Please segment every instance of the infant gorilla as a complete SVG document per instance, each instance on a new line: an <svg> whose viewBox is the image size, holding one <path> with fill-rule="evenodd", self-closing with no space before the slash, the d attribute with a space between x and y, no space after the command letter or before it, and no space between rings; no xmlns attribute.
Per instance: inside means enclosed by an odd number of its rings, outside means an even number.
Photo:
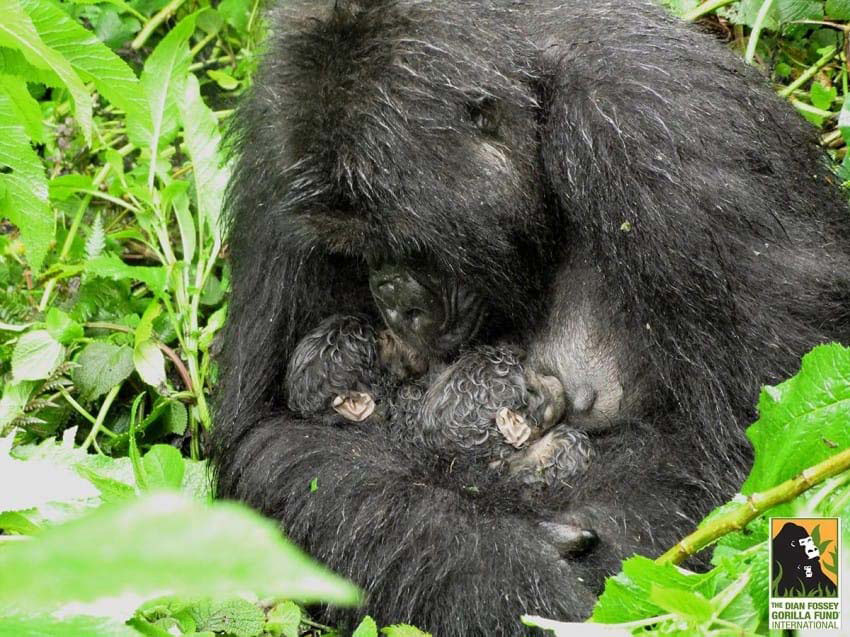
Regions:
<svg viewBox="0 0 850 637"><path fill-rule="evenodd" d="M387 332L377 332L363 316L331 316L303 338L296 347L287 368L286 385L289 408L300 415L323 418L327 423L362 422L387 423L397 434L418 437L428 449L461 462L488 462L493 469L504 470L524 484L546 486L567 485L587 468L592 457L592 448L586 434L560 423L566 409L564 389L555 377L540 375L525 367L516 351L506 346L486 346L460 355L454 363L442 369L428 370ZM420 378L411 381L404 376L420 373Z"/></svg>

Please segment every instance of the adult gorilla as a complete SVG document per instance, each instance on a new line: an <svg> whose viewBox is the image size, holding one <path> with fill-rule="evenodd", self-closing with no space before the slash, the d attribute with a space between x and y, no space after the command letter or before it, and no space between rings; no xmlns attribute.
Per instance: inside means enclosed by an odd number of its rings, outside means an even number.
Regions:
<svg viewBox="0 0 850 637"><path fill-rule="evenodd" d="M522 611L573 620L587 615L602 577L634 550L651 554L668 545L737 487L750 458L742 428L752 417L758 387L792 374L801 354L818 342L850 339L850 216L810 129L759 76L713 40L642 0L397 0L284 2L255 87L238 111L236 135L240 156L231 190L233 286L214 441L219 497L238 498L281 521L286 532L316 556L369 591L368 610L383 622L410 621L442 637L522 634L516 618ZM412 443L384 431L338 428L296 418L286 410L281 378L296 340L332 313L375 312L375 306L400 338L418 349L446 356L474 336L480 343L506 339L526 345L536 367L561 378L573 405L570 422L592 432L599 457L582 483L528 507L504 485L442 463ZM543 530L551 511L597 531L601 544L582 558L560 559ZM328 622L346 617L345 612L328 611Z"/></svg>

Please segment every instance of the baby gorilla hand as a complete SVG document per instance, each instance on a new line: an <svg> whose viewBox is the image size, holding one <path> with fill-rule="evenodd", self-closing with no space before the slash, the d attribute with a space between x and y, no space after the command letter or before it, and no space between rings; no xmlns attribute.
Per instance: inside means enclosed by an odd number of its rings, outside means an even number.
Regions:
<svg viewBox="0 0 850 637"><path fill-rule="evenodd" d="M335 315L325 320L298 343L288 365L286 377L286 389L289 409L303 416L320 417L329 423L363 422L375 414L377 403L384 399L388 390L386 378L379 365L378 336L366 318L361 316Z"/></svg>
<svg viewBox="0 0 850 637"><path fill-rule="evenodd" d="M427 446L462 461L488 461L493 468L507 468L509 473L525 484L549 486L567 483L587 469L593 451L586 435L565 425L555 426L565 414L565 398L562 386L556 378L540 375L523 364L517 351L505 346L486 346L462 355L435 379L428 390L421 411L422 426L420 434Z"/></svg>

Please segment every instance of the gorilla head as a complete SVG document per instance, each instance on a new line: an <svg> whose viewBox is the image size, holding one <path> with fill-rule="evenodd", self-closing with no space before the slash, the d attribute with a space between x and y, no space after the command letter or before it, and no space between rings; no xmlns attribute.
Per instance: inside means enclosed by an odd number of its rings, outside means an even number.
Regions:
<svg viewBox="0 0 850 637"><path fill-rule="evenodd" d="M823 573L820 560L820 552L804 527L788 521L772 541L773 575L774 579L772 595L782 597L836 596L837 592L836 584Z"/></svg>
<svg viewBox="0 0 850 637"><path fill-rule="evenodd" d="M275 30L254 86L238 111L232 138L239 157L230 191L232 294L223 354L213 455L220 496L239 498L281 521L289 536L369 591L369 611L385 623L412 622L445 637L525 633L515 618L524 611L564 619L586 617L601 580L626 554L659 552L736 489L750 459L743 432L760 386L792 372L803 352L820 341L850 341L850 217L811 131L759 76L709 37L670 17L648 0L289 0L273 14ZM491 477L438 461L411 438L329 427L317 419L294 417L278 389L296 343L330 315L358 313L385 324L403 345L430 359L450 360L462 348L508 341L526 348L532 368L562 382L571 424L591 434L597 458L571 489L553 491L531 507L506 483L471 489ZM549 513L599 534L599 545L579 558L560 559L543 532ZM355 616L329 610L328 621Z"/></svg>

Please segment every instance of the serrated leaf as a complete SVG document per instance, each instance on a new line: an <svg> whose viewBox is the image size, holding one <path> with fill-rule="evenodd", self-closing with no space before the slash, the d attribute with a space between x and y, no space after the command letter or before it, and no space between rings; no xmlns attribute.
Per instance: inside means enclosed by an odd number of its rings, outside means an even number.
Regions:
<svg viewBox="0 0 850 637"><path fill-rule="evenodd" d="M75 106L76 120L87 142L91 143L92 113L92 105L91 98L83 83L72 67L69 61L58 51L50 47L40 36L30 17L25 13L20 0L0 0L0 15L4 16L0 24L0 45L19 50L29 63L37 67L51 70L60 78L69 91Z"/></svg>
<svg viewBox="0 0 850 637"><path fill-rule="evenodd" d="M600 623L618 623L627 622L663 614L663 609L650 600L650 592L653 586L659 586L693 592L706 592L710 586L713 574L685 574L671 565L660 565L647 558L638 556L631 558L623 562L621 573L606 580L604 591L594 609L591 620Z"/></svg>
<svg viewBox="0 0 850 637"><path fill-rule="evenodd" d="M29 400L31 393L36 388L36 383L28 381L23 382L7 382L3 388L2 398L0 398L0 433L16 419L23 415L23 411Z"/></svg>
<svg viewBox="0 0 850 637"><path fill-rule="evenodd" d="M93 82L98 91L114 105L137 119L147 117L148 105L141 90L139 82L131 68L91 32L86 29L53 2L42 0L18 0L31 19L39 34L47 45L63 55L84 80Z"/></svg>
<svg viewBox="0 0 850 637"><path fill-rule="evenodd" d="M86 346L76 360L78 366L72 371L72 379L81 393L84 400L94 400L128 378L134 369L133 356L133 350L126 346L119 346L106 342L96 341Z"/></svg>
<svg viewBox="0 0 850 637"><path fill-rule="evenodd" d="M29 138L38 143L45 143L42 111L37 100L33 98L28 89L26 81L23 77L0 74L0 86L10 99L13 107Z"/></svg>
<svg viewBox="0 0 850 637"><path fill-rule="evenodd" d="M45 320L47 330L52 337L63 345L67 345L84 336L84 330L82 326L71 318L69 315L55 307L48 309Z"/></svg>
<svg viewBox="0 0 850 637"><path fill-rule="evenodd" d="M366 616L361 622L353 633L351 637L378 637L378 630L375 620L369 616ZM289 634L285 637L291 637Z"/></svg>
<svg viewBox="0 0 850 637"><path fill-rule="evenodd" d="M24 381L40 380L48 378L52 373L64 360L65 348L45 330L36 330L22 335L16 344L12 356L12 366L13 380L17 382Z"/></svg>
<svg viewBox="0 0 850 637"><path fill-rule="evenodd" d="M189 64L191 59L187 43L195 28L196 14L191 14L180 21L159 43L147 59L140 79L143 91L148 104L150 119L142 119L133 114L128 113L128 133L132 142L141 147L150 149L150 155L153 162L157 159L161 145L171 140L176 133L178 126L177 100L181 98L179 92L188 73ZM153 185L149 180L148 187Z"/></svg>
<svg viewBox="0 0 850 637"><path fill-rule="evenodd" d="M85 267L86 271L90 274L118 281L123 280L139 281L145 283L154 294L160 297L164 295L167 282L167 276L165 268L160 266L131 266L124 263L117 255L107 254L88 260Z"/></svg>
<svg viewBox="0 0 850 637"><path fill-rule="evenodd" d="M101 215L98 213L95 218L85 244L86 259L91 260L101 255L106 245L106 236Z"/></svg>
<svg viewBox="0 0 850 637"><path fill-rule="evenodd" d="M188 422L188 413L186 407L180 402L172 401L166 409L165 416L165 428L167 433L169 433L182 436L185 433Z"/></svg>
<svg viewBox="0 0 850 637"><path fill-rule="evenodd" d="M190 73L185 82L182 98L178 103L180 113L184 128L184 138L189 155L192 160L198 209L218 247L221 240L221 213L223 197L229 177L229 172L223 167L219 151L221 144L221 137L216 119L201 97L198 79Z"/></svg>
<svg viewBox="0 0 850 637"><path fill-rule="evenodd" d="M0 189L5 190L5 196L0 198L0 215L9 219L20 229L22 240L27 250L27 260L36 273L41 267L54 235L54 216L48 205L48 188L43 166L38 156L32 148L28 137L11 98L0 86L0 168L8 168L11 172L0 171Z"/></svg>
<svg viewBox="0 0 850 637"><path fill-rule="evenodd" d="M236 598L221 601L209 600L201 600L189 607L188 611L195 623L197 631L208 631L241 637L255 637L264 631L265 615L257 606L245 600Z"/></svg>
<svg viewBox="0 0 850 637"><path fill-rule="evenodd" d="M825 87L818 81L812 83L810 90L810 102L816 107L822 110L830 110L833 102L837 96L837 91L835 87Z"/></svg>
<svg viewBox="0 0 850 637"><path fill-rule="evenodd" d="M153 446L143 457L143 466L145 473L147 490L163 489L178 489L182 485L185 469L184 461L179 451L175 448L169 445L158 444Z"/></svg>
<svg viewBox="0 0 850 637"><path fill-rule="evenodd" d="M824 18L823 2L816 0L776 0L777 9L782 22L789 22L801 20L818 20Z"/></svg>
<svg viewBox="0 0 850 637"><path fill-rule="evenodd" d="M0 606L45 612L71 602L85 602L132 593L144 598L168 589L172 594L215 597L238 591L252 591L262 596L321 601L343 605L357 603L359 596L354 587L331 573L282 538L276 524L236 503L220 502L207 506L173 495L160 494L121 505L108 505L86 517L44 531L36 541L5 546L0 555Z"/></svg>
<svg viewBox="0 0 850 637"><path fill-rule="evenodd" d="M742 493L749 494L764 490L792 477L804 469L824 460L836 452L835 444L839 450L850 446L850 377L850 349L834 344L817 347L803 358L800 373L777 386L763 389L759 403L759 418L746 432L754 447L755 461L749 476L742 487Z"/></svg>
<svg viewBox="0 0 850 637"><path fill-rule="evenodd" d="M269 613L265 630L275 637L299 637L299 629L302 613L301 608L296 604L290 601L285 601L275 606ZM369 633L360 633L360 627L353 633L352 637L377 637L377 630L374 626L374 621L372 621L373 628L373 632ZM372 619L367 617L360 626L362 627L366 621Z"/></svg>
<svg viewBox="0 0 850 637"><path fill-rule="evenodd" d="M677 615L694 624L698 624L709 621L714 613L714 608L710 601L698 594L689 591L653 585L650 590L649 599L656 605L666 611Z"/></svg>

